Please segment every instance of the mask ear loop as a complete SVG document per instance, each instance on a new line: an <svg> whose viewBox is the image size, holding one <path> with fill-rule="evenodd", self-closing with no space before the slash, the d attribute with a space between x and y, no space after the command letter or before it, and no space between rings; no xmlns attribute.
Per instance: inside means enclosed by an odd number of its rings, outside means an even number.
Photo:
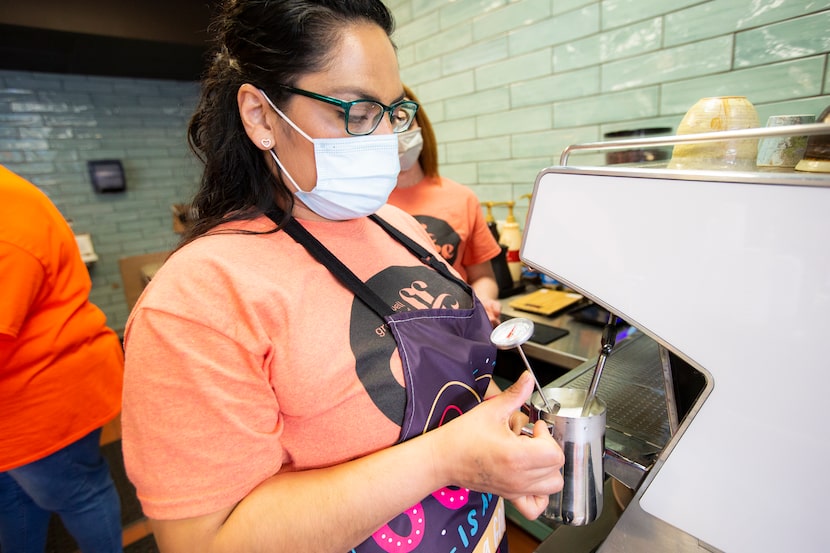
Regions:
<svg viewBox="0 0 830 553"><path fill-rule="evenodd" d="M268 96L262 89L258 89L266 101L275 112L302 136L308 140L313 144L313 140L292 121L278 108L273 103ZM297 192L303 192L291 175L276 155L272 147L267 150L271 156L282 172L288 179L295 188ZM264 141L263 142L263 146L265 146Z"/></svg>
<svg viewBox="0 0 830 553"><path fill-rule="evenodd" d="M269 149L268 151L271 156L282 172L289 180L296 190L296 192L303 192L291 175L286 169L276 155L273 149Z"/></svg>
<svg viewBox="0 0 830 553"><path fill-rule="evenodd" d="M258 89L272 109L302 136L308 140L308 141L313 143L313 139L303 131L292 121L278 108L275 106L268 96L262 89Z"/></svg>

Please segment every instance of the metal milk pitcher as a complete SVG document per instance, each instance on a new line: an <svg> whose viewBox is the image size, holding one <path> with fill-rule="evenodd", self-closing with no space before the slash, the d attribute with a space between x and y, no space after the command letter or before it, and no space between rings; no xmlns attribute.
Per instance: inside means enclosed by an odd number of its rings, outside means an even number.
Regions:
<svg viewBox="0 0 830 553"><path fill-rule="evenodd" d="M561 405L554 416L549 413L539 392L534 392L529 403L524 406L531 423L541 419L547 423L554 438L564 452L565 463L561 470L564 482L562 491L551 496L543 517L566 525L577 526L585 525L599 518L603 507L604 468L603 461L605 448L606 406L599 398L595 398L588 414L582 417L582 409L588 390L571 388L543 388L549 403Z"/></svg>

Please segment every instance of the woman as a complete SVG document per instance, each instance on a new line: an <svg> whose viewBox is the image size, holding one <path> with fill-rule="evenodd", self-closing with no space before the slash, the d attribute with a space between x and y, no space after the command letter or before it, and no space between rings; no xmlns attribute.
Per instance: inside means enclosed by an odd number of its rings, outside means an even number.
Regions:
<svg viewBox="0 0 830 553"><path fill-rule="evenodd" d="M397 179L397 136L410 125L418 104L405 100L390 34L392 18L380 0L237 0L227 2L216 24L218 52L205 79L201 100L190 126L190 140L205 162L204 180L194 202L201 218L188 238L157 273L133 311L127 330L123 433L126 466L162 552L315 551L495 551L504 529L501 496L511 500L525 516L538 517L551 494L561 489L562 452L542 424L529 439L511 430L509 420L533 390L528 374L501 395L490 378L495 351L488 341L490 323L469 289L428 252L430 241L414 218L384 203Z"/></svg>
<svg viewBox="0 0 830 553"><path fill-rule="evenodd" d="M396 188L389 197L389 203L402 209L416 218L426 229L441 254L471 286L484 306L492 323L496 326L500 321L501 307L497 297L499 291L491 261L500 253L501 248L488 228L478 199L470 189L439 174L436 138L431 124L423 108L419 108L412 126L398 135L401 170ZM405 85L404 90L408 99L418 102L417 96Z"/></svg>

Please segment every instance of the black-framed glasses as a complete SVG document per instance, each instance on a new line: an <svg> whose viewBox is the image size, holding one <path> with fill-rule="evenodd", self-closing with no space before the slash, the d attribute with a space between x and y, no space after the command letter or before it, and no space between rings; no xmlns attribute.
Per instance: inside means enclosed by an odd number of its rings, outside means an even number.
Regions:
<svg viewBox="0 0 830 553"><path fill-rule="evenodd" d="M350 101L345 101L285 85L278 85L282 88L292 93L308 97L323 102L340 107L344 113L345 129L348 134L358 136L371 134L377 128L381 121L384 113L388 113L394 134L399 133L407 130L412 123L419 107L419 103L409 100L403 100L388 106L374 100L362 99Z"/></svg>

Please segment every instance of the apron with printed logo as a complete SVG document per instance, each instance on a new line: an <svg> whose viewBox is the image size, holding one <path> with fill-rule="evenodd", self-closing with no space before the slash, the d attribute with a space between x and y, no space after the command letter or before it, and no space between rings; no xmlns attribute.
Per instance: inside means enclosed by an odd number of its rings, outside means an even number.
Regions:
<svg viewBox="0 0 830 553"><path fill-rule="evenodd" d="M420 309L397 313L292 217L283 229L322 264L365 304L386 322L395 340L402 364L406 391L406 404L399 443L436 428L469 410L482 401L492 377L496 348L488 341L492 327L484 309L467 284L456 277L431 253L374 214L371 219L427 265L457 284L473 296L473 307L468 309ZM408 553L413 551L435 553L507 553L503 500L494 495L456 487L447 487L436 491L385 525L351 553ZM276 213L268 213L272 220L280 222Z"/></svg>

